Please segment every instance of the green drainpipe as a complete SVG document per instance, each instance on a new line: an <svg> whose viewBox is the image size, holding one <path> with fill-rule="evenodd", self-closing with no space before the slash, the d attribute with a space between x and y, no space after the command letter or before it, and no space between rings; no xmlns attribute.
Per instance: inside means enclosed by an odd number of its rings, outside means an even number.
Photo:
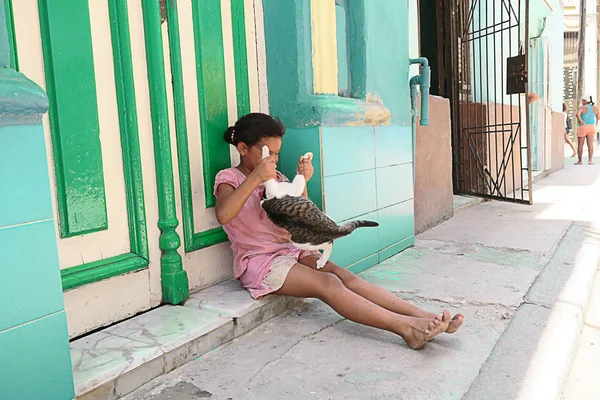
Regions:
<svg viewBox="0 0 600 400"><path fill-rule="evenodd" d="M415 164L414 160L416 153L416 129L417 119L419 112L417 109L417 99L419 91L417 90L417 86L421 85L421 118L420 122L421 126L429 126L429 98L431 73L427 58L422 57L415 59L409 59L409 64L421 64L421 74L411 77L410 82L411 112L412 143L413 147L413 183L415 178Z"/></svg>

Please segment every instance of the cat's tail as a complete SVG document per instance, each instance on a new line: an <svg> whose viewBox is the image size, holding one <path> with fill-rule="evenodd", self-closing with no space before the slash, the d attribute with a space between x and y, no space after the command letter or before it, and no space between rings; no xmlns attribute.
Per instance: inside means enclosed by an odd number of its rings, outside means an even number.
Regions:
<svg viewBox="0 0 600 400"><path fill-rule="evenodd" d="M341 235L342 237L351 233L356 229L363 227L376 227L380 225L376 222L363 220L356 220L358 221L353 221L345 224L339 227L339 231Z"/></svg>

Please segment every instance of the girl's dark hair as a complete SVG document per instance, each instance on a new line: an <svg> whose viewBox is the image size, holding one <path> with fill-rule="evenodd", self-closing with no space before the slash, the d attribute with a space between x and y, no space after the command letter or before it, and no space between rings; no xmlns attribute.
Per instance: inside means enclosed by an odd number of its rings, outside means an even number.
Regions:
<svg viewBox="0 0 600 400"><path fill-rule="evenodd" d="M234 126L229 127L224 134L224 140L235 147L242 142L248 146L252 146L258 143L263 137L282 137L285 133L286 129L280 120L263 113L251 113L244 116L237 121Z"/></svg>
<svg viewBox="0 0 600 400"><path fill-rule="evenodd" d="M566 103L563 102L562 109L563 107L563 113L567 112L568 108L567 110L567 106Z"/></svg>

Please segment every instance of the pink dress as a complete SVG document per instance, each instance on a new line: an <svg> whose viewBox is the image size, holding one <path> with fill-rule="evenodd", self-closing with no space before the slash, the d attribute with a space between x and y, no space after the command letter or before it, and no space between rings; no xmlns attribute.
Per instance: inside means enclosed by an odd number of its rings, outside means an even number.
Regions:
<svg viewBox="0 0 600 400"><path fill-rule="evenodd" d="M260 205L261 197L265 187L261 183L252 193L241 210L236 217L223 227L228 236L234 256L234 278L239 279L245 288L249 291L253 298L258 299L281 288L290 269L298 260L309 255L321 254L317 251L303 251L293 246L291 242L291 235L285 230L274 225L268 218L265 212ZM236 168L231 168L220 171L217 175L214 190L216 197L219 184L228 184L237 189L246 178L244 174ZM278 171L277 181L283 181L287 179Z"/></svg>

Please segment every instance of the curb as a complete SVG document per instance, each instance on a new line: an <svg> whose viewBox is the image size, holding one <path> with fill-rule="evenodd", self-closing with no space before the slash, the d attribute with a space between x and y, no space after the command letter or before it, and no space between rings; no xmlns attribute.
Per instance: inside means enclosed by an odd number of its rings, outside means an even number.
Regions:
<svg viewBox="0 0 600 400"><path fill-rule="evenodd" d="M548 263L535 280L515 314L462 400L475 399L560 400L564 391L572 363L575 357L600 260L600 230L582 224L571 224Z"/></svg>
<svg viewBox="0 0 600 400"><path fill-rule="evenodd" d="M525 384L522 391L522 399L561 399L573 360L576 354L595 280L600 262L600 239L588 236L583 241L575 257L574 266L568 279L553 306L546 324L545 332L538 344L538 348L551 349L551 351L537 351L530 363L525 379ZM573 224L569 231L578 226Z"/></svg>

